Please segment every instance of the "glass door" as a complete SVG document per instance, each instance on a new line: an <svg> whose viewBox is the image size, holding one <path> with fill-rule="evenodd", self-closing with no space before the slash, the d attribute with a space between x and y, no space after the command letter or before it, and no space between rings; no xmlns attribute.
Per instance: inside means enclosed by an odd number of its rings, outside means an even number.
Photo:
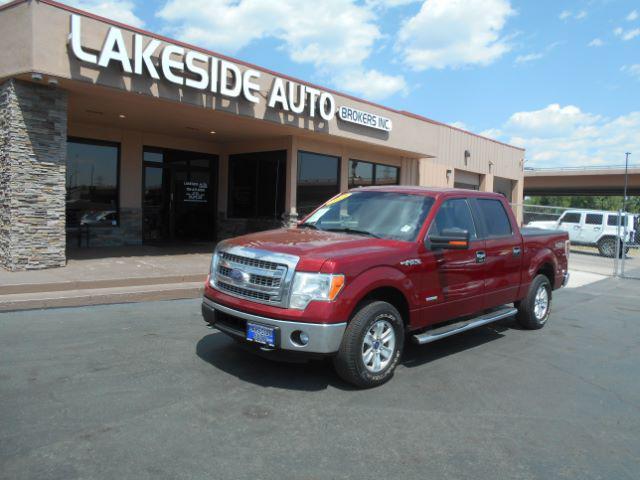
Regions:
<svg viewBox="0 0 640 480"><path fill-rule="evenodd" d="M215 241L217 182L217 156L192 152L164 149L144 148L143 207L143 237L145 242L198 241Z"/></svg>

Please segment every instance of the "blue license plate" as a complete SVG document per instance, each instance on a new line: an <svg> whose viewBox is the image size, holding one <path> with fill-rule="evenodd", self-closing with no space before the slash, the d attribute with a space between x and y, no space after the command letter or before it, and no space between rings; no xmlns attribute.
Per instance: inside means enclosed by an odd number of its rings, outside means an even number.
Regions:
<svg viewBox="0 0 640 480"><path fill-rule="evenodd" d="M264 325L256 324L248 322L247 325L246 336L246 340L266 345L273 347L275 346L275 329Z"/></svg>

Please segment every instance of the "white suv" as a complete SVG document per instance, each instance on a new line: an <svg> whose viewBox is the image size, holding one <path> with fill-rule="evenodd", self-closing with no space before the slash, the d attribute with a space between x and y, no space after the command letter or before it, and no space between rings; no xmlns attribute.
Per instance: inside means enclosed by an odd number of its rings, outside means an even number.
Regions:
<svg viewBox="0 0 640 480"><path fill-rule="evenodd" d="M616 238L620 243L620 252L622 249L623 237L626 241L625 255L631 246L638 247L634 245L636 236L635 227L635 216L630 214L623 214L620 223L620 230L618 234L618 213L614 212L591 210L566 210L557 221L536 221L528 223L527 227L562 230L568 232L571 243L577 245L596 246L602 256L615 257L616 247ZM625 224L627 222L625 239Z"/></svg>

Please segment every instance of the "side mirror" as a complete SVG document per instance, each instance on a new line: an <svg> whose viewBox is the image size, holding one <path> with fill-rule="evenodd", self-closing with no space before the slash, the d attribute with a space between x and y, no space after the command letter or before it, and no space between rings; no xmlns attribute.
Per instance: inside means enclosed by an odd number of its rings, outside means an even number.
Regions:
<svg viewBox="0 0 640 480"><path fill-rule="evenodd" d="M460 250L469 248L469 240L470 236L468 230L458 229L453 229L444 229L440 235L429 235L428 237L429 245L432 250L439 249L451 249Z"/></svg>

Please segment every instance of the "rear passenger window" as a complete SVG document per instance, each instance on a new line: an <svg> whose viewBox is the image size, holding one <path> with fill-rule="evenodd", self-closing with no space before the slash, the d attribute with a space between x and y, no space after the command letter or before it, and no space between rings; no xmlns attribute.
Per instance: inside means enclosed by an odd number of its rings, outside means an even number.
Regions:
<svg viewBox="0 0 640 480"><path fill-rule="evenodd" d="M573 223L577 224L580 223L581 214L579 213L566 213L561 219L561 223Z"/></svg>
<svg viewBox="0 0 640 480"><path fill-rule="evenodd" d="M586 217L585 223L591 225L602 225L603 221L603 215L601 214L587 214Z"/></svg>
<svg viewBox="0 0 640 480"><path fill-rule="evenodd" d="M609 215L608 218L608 226L617 226L618 224L618 215ZM620 222L621 226L625 226L627 216L623 216Z"/></svg>
<svg viewBox="0 0 640 480"><path fill-rule="evenodd" d="M451 199L444 202L441 206L429 230L429 235L441 235L445 229L466 230L469 232L469 237L472 241L477 238L476 228L466 199Z"/></svg>
<svg viewBox="0 0 640 480"><path fill-rule="evenodd" d="M487 229L487 235L490 237L499 237L512 235L512 230L508 215L507 214L502 203L498 200L482 199L478 199L478 205L484 218Z"/></svg>

